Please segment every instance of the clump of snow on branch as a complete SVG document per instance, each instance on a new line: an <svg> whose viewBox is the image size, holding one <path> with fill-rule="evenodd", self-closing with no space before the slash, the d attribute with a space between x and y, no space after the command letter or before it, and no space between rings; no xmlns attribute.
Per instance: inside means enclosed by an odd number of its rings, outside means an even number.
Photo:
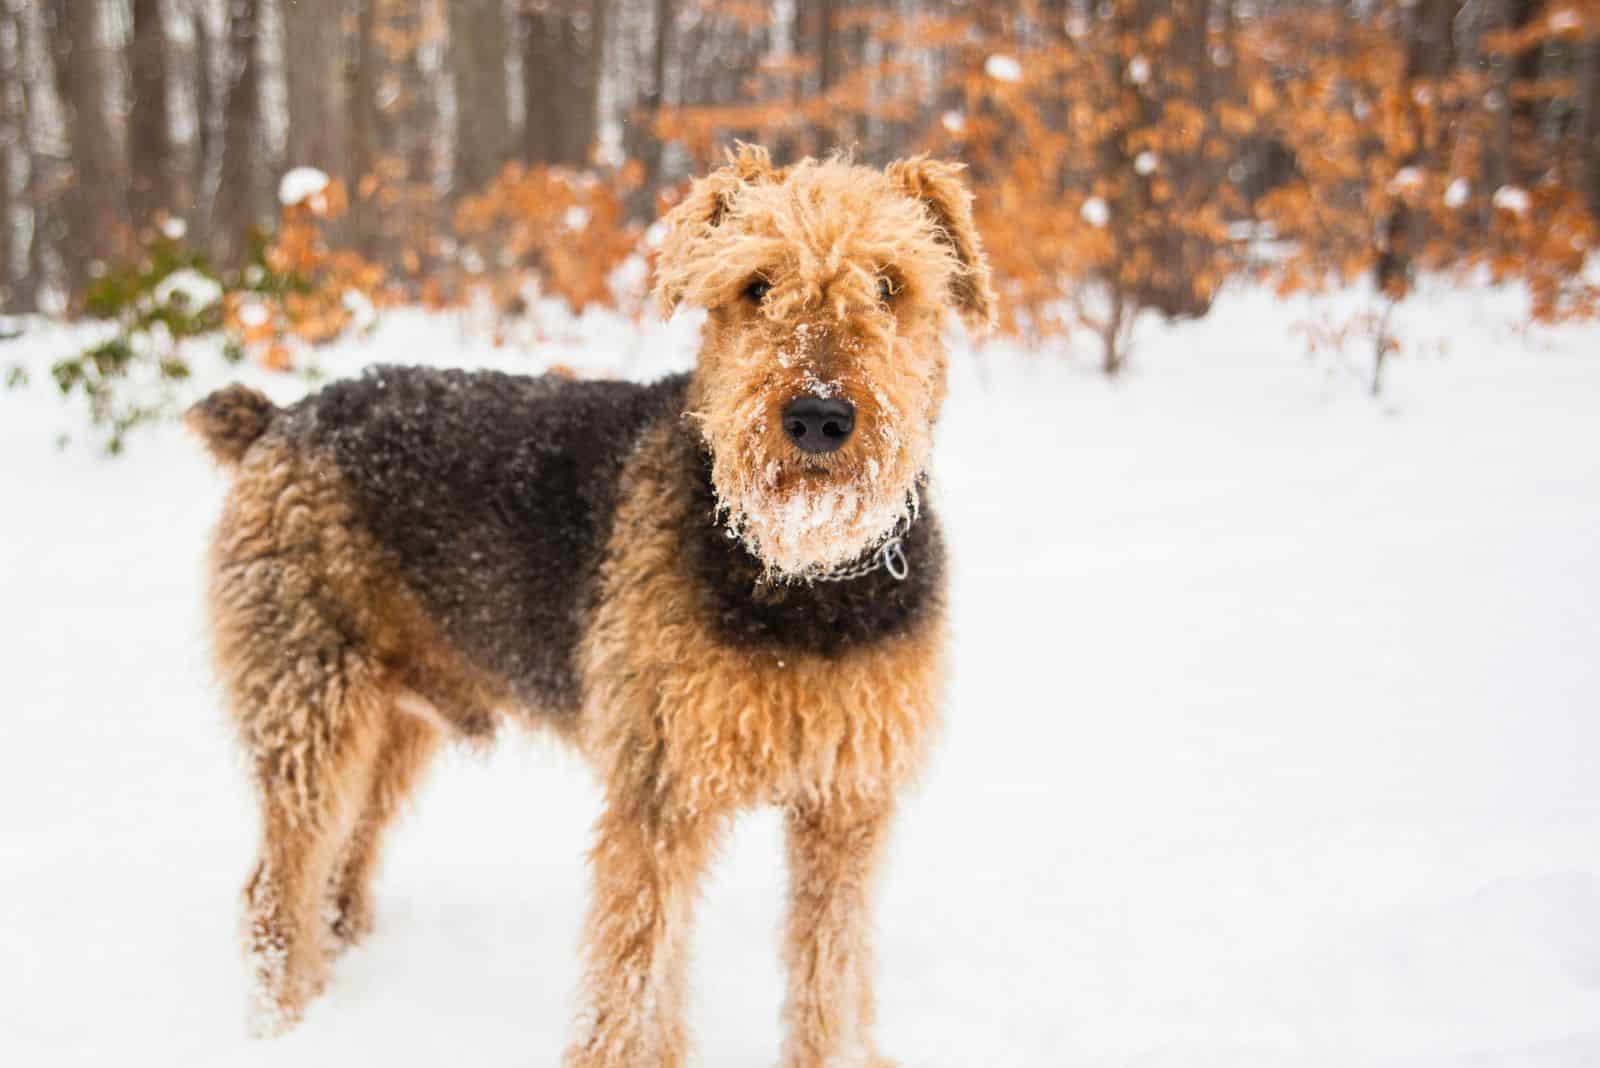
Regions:
<svg viewBox="0 0 1600 1068"><path fill-rule="evenodd" d="M1391 179L1388 185L1388 191L1393 194L1402 195L1412 194L1421 189L1424 183L1424 176L1421 170L1414 166L1407 166L1401 168Z"/></svg>
<svg viewBox="0 0 1600 1068"><path fill-rule="evenodd" d="M1519 216L1525 216L1529 211L1531 203L1528 193L1523 188L1507 185L1497 189L1493 196L1492 201L1494 207Z"/></svg>
<svg viewBox="0 0 1600 1068"><path fill-rule="evenodd" d="M258 329L266 326L270 323L272 316L271 310L262 302L254 300L249 300L240 304L237 311L236 316L240 324L249 329Z"/></svg>
<svg viewBox="0 0 1600 1068"><path fill-rule="evenodd" d="M156 301L160 305L170 304L175 297L181 298L187 309L196 312L208 308L222 300L224 293L222 286L216 281L193 269L184 269L172 273L159 284L153 293Z"/></svg>
<svg viewBox="0 0 1600 1068"><path fill-rule="evenodd" d="M310 167L298 167L287 172L280 181L278 195L280 203L287 208L301 204L325 191L330 183L330 178L324 171Z"/></svg>
<svg viewBox="0 0 1600 1068"><path fill-rule="evenodd" d="M1013 56L1005 54L993 54L988 57L985 63L985 73L990 77L998 81L1016 84L1022 80L1023 70L1019 61Z"/></svg>

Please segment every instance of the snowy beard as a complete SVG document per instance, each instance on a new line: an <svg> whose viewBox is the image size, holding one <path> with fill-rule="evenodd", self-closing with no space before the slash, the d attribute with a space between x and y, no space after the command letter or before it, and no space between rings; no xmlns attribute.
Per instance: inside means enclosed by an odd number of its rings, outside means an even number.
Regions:
<svg viewBox="0 0 1600 1068"><path fill-rule="evenodd" d="M885 423L873 431L872 456L859 454L825 463L761 458L765 435L753 430L735 457L714 449L712 480L718 503L719 517L730 537L736 538L765 565L766 579L800 584L824 577L828 571L857 560L914 519L920 503L917 487L931 450L931 437L925 430L908 440Z"/></svg>

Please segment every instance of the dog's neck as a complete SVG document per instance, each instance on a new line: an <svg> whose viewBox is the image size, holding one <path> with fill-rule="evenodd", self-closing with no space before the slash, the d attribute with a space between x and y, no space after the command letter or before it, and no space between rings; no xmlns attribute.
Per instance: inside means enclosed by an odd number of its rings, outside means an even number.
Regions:
<svg viewBox="0 0 1600 1068"><path fill-rule="evenodd" d="M942 535L935 515L919 497L913 521L902 523L855 559L810 581L773 580L765 563L725 524L711 480L711 457L699 435L687 426L678 437L683 476L688 482L689 506L683 520L685 553L701 591L713 600L713 616L723 639L738 645L832 653L907 631L943 601L944 555Z"/></svg>

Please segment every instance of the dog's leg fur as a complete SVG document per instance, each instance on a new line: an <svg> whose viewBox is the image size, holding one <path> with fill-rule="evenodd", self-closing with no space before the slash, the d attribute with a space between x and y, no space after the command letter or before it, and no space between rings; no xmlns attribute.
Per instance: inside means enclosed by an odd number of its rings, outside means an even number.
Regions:
<svg viewBox="0 0 1600 1068"><path fill-rule="evenodd" d="M374 694L343 690L341 682L330 679L323 703L305 703L291 694L292 704L270 710L275 720L286 725L304 721L312 735L330 719L342 722L342 729L318 739L285 736L283 748L257 759L257 780L261 797L263 837L258 860L245 889L244 942L254 981L252 1028L263 1036L277 1033L298 1021L308 1000L320 991L327 973L326 921L323 912L328 883L336 860L370 790L382 741L381 705ZM343 705L342 714L329 715L330 705Z"/></svg>
<svg viewBox="0 0 1600 1068"><path fill-rule="evenodd" d="M870 937L872 882L884 849L890 813L887 805L834 802L818 805L792 805L784 813L790 886L784 952L789 981L784 1013L786 1032L783 1068L820 1068L837 1063L888 1068L872 1045L875 1005L872 986L873 960Z"/></svg>
<svg viewBox="0 0 1600 1068"><path fill-rule="evenodd" d="M332 869L370 795L386 733L397 716L375 644L358 639L371 625L354 587L370 585L369 554L352 532L348 505L328 465L277 443L261 443L243 460L213 547L211 610L215 651L232 716L248 751L261 806L262 845L244 893L244 940L253 982L253 1029L262 1034L278 1033L296 1022L326 976L328 942L324 910Z"/></svg>
<svg viewBox="0 0 1600 1068"><path fill-rule="evenodd" d="M355 944L372 928L371 882L379 860L383 833L405 804L441 744L441 732L429 723L408 713L393 714L376 760L372 782L363 809L343 849L329 885L327 918L334 941L335 952Z"/></svg>
<svg viewBox="0 0 1600 1068"><path fill-rule="evenodd" d="M689 1044L683 1015L691 908L698 884L728 817L699 815L679 818L653 810L653 799L634 804L612 802L600 820L591 857L595 885L585 939L588 954L586 986L587 1018L565 1060L566 1068L680 1068Z"/></svg>

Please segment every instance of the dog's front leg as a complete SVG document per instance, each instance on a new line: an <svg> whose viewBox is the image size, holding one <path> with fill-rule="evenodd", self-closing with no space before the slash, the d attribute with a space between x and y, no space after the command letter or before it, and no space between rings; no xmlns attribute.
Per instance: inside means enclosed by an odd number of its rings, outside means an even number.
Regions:
<svg viewBox="0 0 1600 1068"><path fill-rule="evenodd" d="M871 904L873 878L884 849L890 815L889 805L833 803L792 805L785 811L790 886L785 951L788 980L783 1068L819 1068L848 1065L854 1068L889 1068L890 1063L876 1052L872 1037L876 1005L872 991Z"/></svg>
<svg viewBox="0 0 1600 1068"><path fill-rule="evenodd" d="M645 805L612 802L600 821L591 858L594 879L593 898L586 931L588 962L585 996L587 1010L579 1037L566 1053L565 1068L680 1068L688 1043L684 1020L686 953L694 892L726 817L686 816Z"/></svg>

